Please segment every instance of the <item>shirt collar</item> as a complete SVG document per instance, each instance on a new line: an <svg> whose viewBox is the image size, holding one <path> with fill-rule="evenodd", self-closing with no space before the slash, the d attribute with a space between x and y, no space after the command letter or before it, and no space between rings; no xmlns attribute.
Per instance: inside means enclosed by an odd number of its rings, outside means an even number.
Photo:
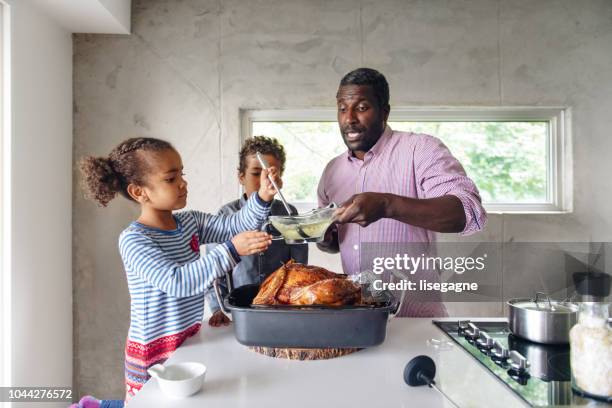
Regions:
<svg viewBox="0 0 612 408"><path fill-rule="evenodd" d="M245 205L247 201L247 197L245 193L244 192L240 198L239 202L241 207Z"/></svg>
<svg viewBox="0 0 612 408"><path fill-rule="evenodd" d="M387 145L392 133L393 133L392 129L387 125L381 136L374 146L367 152L366 151L366 156L369 155L377 156L383 152L386 145ZM347 151L347 157L350 161L357 160L352 151L349 148Z"/></svg>

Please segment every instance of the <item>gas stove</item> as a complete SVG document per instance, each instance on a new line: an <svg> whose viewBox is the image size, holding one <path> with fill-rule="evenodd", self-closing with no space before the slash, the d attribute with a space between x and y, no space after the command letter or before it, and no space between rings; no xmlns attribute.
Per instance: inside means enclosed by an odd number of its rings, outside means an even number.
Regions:
<svg viewBox="0 0 612 408"><path fill-rule="evenodd" d="M571 385L570 351L568 345L547 345L535 343L516 337L510 332L508 323L504 321L437 321L432 322L458 345L465 350L528 404L535 407L566 406L611 407L608 403L591 399L573 392Z"/></svg>

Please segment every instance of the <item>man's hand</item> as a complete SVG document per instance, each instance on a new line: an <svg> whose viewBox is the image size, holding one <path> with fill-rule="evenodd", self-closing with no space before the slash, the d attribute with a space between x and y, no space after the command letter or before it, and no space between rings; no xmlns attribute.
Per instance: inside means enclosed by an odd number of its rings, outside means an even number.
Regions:
<svg viewBox="0 0 612 408"><path fill-rule="evenodd" d="M260 177L260 187L258 193L259 197L266 202L271 202L277 192L269 178L272 178L280 190L282 187L282 180L278 171L275 167L270 167L267 169L262 169Z"/></svg>
<svg viewBox="0 0 612 408"><path fill-rule="evenodd" d="M388 199L388 194L367 192L354 195L335 211L334 216L338 223L356 223L365 228L372 223L378 221L379 219L387 217Z"/></svg>
<svg viewBox="0 0 612 408"><path fill-rule="evenodd" d="M451 195L425 199L418 199L383 193L366 192L353 196L342 205L334 214L337 223L356 223L363 227L365 227L382 218L388 218L436 232L448 233L461 232L465 228L466 216L462 203L457 196Z"/></svg>
<svg viewBox="0 0 612 408"><path fill-rule="evenodd" d="M271 243L272 236L264 232L256 231L247 231L238 234L231 239L231 241L240 256L251 255L265 251Z"/></svg>
<svg viewBox="0 0 612 408"><path fill-rule="evenodd" d="M231 323L230 319L220 310L215 311L208 321L209 325L213 327L227 326Z"/></svg>

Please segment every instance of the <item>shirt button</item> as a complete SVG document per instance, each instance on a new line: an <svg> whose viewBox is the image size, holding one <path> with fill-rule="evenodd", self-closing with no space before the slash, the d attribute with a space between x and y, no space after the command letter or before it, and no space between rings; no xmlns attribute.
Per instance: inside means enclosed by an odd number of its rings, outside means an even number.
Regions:
<svg viewBox="0 0 612 408"><path fill-rule="evenodd" d="M359 246L358 245L354 245L353 248L354 250L358 250L359 248Z"/></svg>

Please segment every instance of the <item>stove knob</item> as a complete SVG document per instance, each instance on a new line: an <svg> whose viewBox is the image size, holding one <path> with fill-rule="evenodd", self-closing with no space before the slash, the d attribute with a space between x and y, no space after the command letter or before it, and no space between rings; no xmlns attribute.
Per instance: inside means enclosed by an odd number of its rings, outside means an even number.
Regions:
<svg viewBox="0 0 612 408"><path fill-rule="evenodd" d="M477 343L478 347L488 350L490 350L493 346L495 342L495 341L488 333L484 332L480 332L480 336L477 340Z"/></svg>
<svg viewBox="0 0 612 408"><path fill-rule="evenodd" d="M462 334L468 328L468 324L471 322L469 320L465 320L463 321L459 321L458 324L458 330L459 334Z"/></svg>
<svg viewBox="0 0 612 408"><path fill-rule="evenodd" d="M512 370L520 374L527 373L530 365L529 361L523 356L515 350L511 350L509 353L510 361L510 365Z"/></svg>
<svg viewBox="0 0 612 408"><path fill-rule="evenodd" d="M478 339L480 336L480 330L477 326L470 322L469 324L468 322L468 327L465 331L465 337L474 340Z"/></svg>
<svg viewBox="0 0 612 408"><path fill-rule="evenodd" d="M507 373L509 377L516 381L519 385L523 385L524 386L528 384L530 378L529 374L525 372L523 373L519 373L511 369Z"/></svg>
<svg viewBox="0 0 612 408"><path fill-rule="evenodd" d="M498 341L494 341L494 346L493 344L491 355L492 353L492 358L495 359L503 361L507 360L509 357L509 350L503 347Z"/></svg>

